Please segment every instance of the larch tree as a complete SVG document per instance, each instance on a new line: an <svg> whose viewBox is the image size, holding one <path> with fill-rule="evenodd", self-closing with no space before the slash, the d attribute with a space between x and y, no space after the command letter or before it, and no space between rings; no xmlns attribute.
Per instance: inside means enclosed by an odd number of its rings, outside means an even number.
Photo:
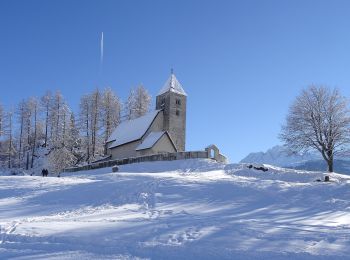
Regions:
<svg viewBox="0 0 350 260"><path fill-rule="evenodd" d="M328 166L328 172L334 172L334 158L336 155L346 151L350 143L350 113L348 107L348 102L346 98L342 96L338 90L322 86L317 86L313 85L308 88L303 90L291 106L287 115L286 122L282 127L280 138L292 152L296 152L312 150L318 151L326 162Z"/></svg>
<svg viewBox="0 0 350 260"><path fill-rule="evenodd" d="M93 158L94 158L99 149L99 143L100 145L99 138L99 132L101 128L100 122L101 122L100 118L101 112L100 114L101 108L101 94L98 88L93 92L89 95L90 99L90 101L89 99L91 110L90 108L91 117L90 115L91 135L91 154Z"/></svg>
<svg viewBox="0 0 350 260"><path fill-rule="evenodd" d="M104 149L104 153L106 156L107 150L106 143L113 130L115 129L120 122L121 118L121 104L120 100L116 94L115 94L111 88L106 88L103 93L102 95L101 106L101 123L103 127Z"/></svg>
<svg viewBox="0 0 350 260"><path fill-rule="evenodd" d="M77 127L75 119L75 116L73 112L71 112L69 116L69 120L67 129L66 140L66 146L72 153L77 154L81 148L80 145L81 142L78 128Z"/></svg>
<svg viewBox="0 0 350 260"><path fill-rule="evenodd" d="M3 154L5 153L4 148L4 109L2 105L0 103L0 160L2 163L3 159Z"/></svg>
<svg viewBox="0 0 350 260"><path fill-rule="evenodd" d="M51 142L53 147L59 146L60 145L62 130L62 122L63 122L61 117L63 109L64 103L64 99L62 95L59 91L57 91L54 96L52 102L50 110L51 110L51 115L49 121L50 121L51 131L50 136L51 134Z"/></svg>
<svg viewBox="0 0 350 260"><path fill-rule="evenodd" d="M69 134L69 130L70 116L72 112L68 104L64 103L63 103L61 107L61 134L59 138L60 146L61 147L65 147L68 143Z"/></svg>
<svg viewBox="0 0 350 260"><path fill-rule="evenodd" d="M1 136L3 135L4 125L3 126L4 122L4 106L3 108L2 104L0 104L0 136Z"/></svg>
<svg viewBox="0 0 350 260"><path fill-rule="evenodd" d="M41 97L41 101L40 103L41 107L41 111L42 111L44 115L45 129L44 147L46 147L48 142L48 138L49 122L50 109L52 100L52 97L51 92L48 91L45 95Z"/></svg>
<svg viewBox="0 0 350 260"><path fill-rule="evenodd" d="M83 136L83 140L82 147L86 152L86 153L85 157L87 162L90 162L90 127L90 115L91 117L90 109L91 111L90 104L90 99L89 95L85 95L80 98L79 112L79 128Z"/></svg>
<svg viewBox="0 0 350 260"><path fill-rule="evenodd" d="M21 167L22 159L24 152L23 154L24 136L24 125L26 117L26 104L24 100L22 100L18 105L16 112L18 121L19 131L18 141L19 145L18 150L18 167Z"/></svg>
<svg viewBox="0 0 350 260"><path fill-rule="evenodd" d="M7 147L6 151L8 163L8 168L12 168L13 166L13 158L15 154L14 142L13 133L14 127L14 123L13 118L14 120L14 114L12 110L9 110L4 116L4 121L3 128L4 136L6 136L6 139Z"/></svg>
<svg viewBox="0 0 350 260"><path fill-rule="evenodd" d="M32 140L31 136L33 131L33 108L30 97L28 99L24 101L24 109L23 114L24 118L23 135L24 133L23 140L23 153L25 156L25 169L27 170L29 169L30 161L30 155L32 147Z"/></svg>
<svg viewBox="0 0 350 260"><path fill-rule="evenodd" d="M33 127L31 139L31 150L32 148L31 157L31 168L33 168L34 164L34 159L36 156L37 141L38 135L38 109L39 103L37 99L36 98L32 98L30 101L30 108L32 112L32 120L33 124L32 129Z"/></svg>
<svg viewBox="0 0 350 260"><path fill-rule="evenodd" d="M135 89L131 89L128 99L126 103L126 110L128 120L135 119L144 115L148 112L149 112L151 101L151 97L148 92L143 86L142 84Z"/></svg>

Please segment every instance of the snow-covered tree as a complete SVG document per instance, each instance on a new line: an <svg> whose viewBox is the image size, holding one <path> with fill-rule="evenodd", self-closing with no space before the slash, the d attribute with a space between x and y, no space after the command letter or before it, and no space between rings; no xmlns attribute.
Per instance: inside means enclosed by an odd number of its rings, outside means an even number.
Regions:
<svg viewBox="0 0 350 260"><path fill-rule="evenodd" d="M23 114L24 125L23 126L23 153L25 157L25 169L27 170L29 169L30 161L30 155L32 148L32 140L31 136L33 131L33 108L32 103L30 98L28 98L28 99L24 101Z"/></svg>
<svg viewBox="0 0 350 260"><path fill-rule="evenodd" d="M4 115L3 126L3 133L6 138L6 155L8 163L8 168L12 168L13 166L13 159L15 155L14 138L13 139L14 124L13 120L14 118L14 114L12 110L10 110Z"/></svg>
<svg viewBox="0 0 350 260"><path fill-rule="evenodd" d="M151 97L148 92L143 86L142 84L135 89L131 89L128 99L126 103L126 109L127 117L130 121L130 119L134 119L142 116L146 114L149 110L151 102Z"/></svg>
<svg viewBox="0 0 350 260"><path fill-rule="evenodd" d="M120 100L116 94L115 94L111 88L106 88L103 93L102 95L101 106L101 122L103 130L104 144L106 143L108 138L120 122L121 118L121 104ZM104 153L105 155L107 151L105 146Z"/></svg>
<svg viewBox="0 0 350 260"><path fill-rule="evenodd" d="M41 110L44 114L45 129L45 133L44 146L45 148L47 146L48 140L49 121L50 110L52 99L52 97L51 92L48 91L45 95L41 97L41 101L40 106L41 104Z"/></svg>
<svg viewBox="0 0 350 260"><path fill-rule="evenodd" d="M346 98L342 96L338 90L320 86L312 86L303 90L293 103L289 110L285 124L282 128L281 138L289 149L294 152L305 151L312 149L320 152L322 156L327 163L329 172L333 172L334 157L337 153L344 152L350 143L350 112L348 108L348 102Z"/></svg>
<svg viewBox="0 0 350 260"><path fill-rule="evenodd" d="M81 97L80 103L79 124L79 128L82 134L82 147L85 151L86 156L86 161L89 162L90 160L90 115L91 117L90 109L91 111L90 104L90 99L89 95L85 95Z"/></svg>
<svg viewBox="0 0 350 260"><path fill-rule="evenodd" d="M96 90L92 92L89 96L90 96L90 103L91 111L90 109L91 117L90 115L91 135L91 153L92 157L96 157L95 156L99 151L101 147L101 143L99 139L99 132L101 128L101 123L100 125L101 119L101 94L98 88Z"/></svg>
<svg viewBox="0 0 350 260"><path fill-rule="evenodd" d="M1 103L0 106L0 136L4 135L3 134L3 132L4 128L3 130L4 116L4 109Z"/></svg>
<svg viewBox="0 0 350 260"><path fill-rule="evenodd" d="M80 146L81 142L79 131L76 124L75 117L73 112L71 112L69 118L69 120L67 130L65 146L72 152L74 153L78 153L81 148Z"/></svg>
<svg viewBox="0 0 350 260"><path fill-rule="evenodd" d="M31 159L31 168L33 168L34 162L34 158L36 155L37 142L38 134L38 109L39 103L37 99L33 98L30 101L30 108L32 111L32 116L33 126L32 135L31 140L32 138L31 144L32 148Z"/></svg>
<svg viewBox="0 0 350 260"><path fill-rule="evenodd" d="M52 150L48 156L48 160L50 167L51 172L58 173L62 171L62 170L71 166L75 164L76 160L76 158L72 152L68 149L65 147L61 147L60 149L56 149Z"/></svg>
<svg viewBox="0 0 350 260"><path fill-rule="evenodd" d="M19 142L18 153L18 166L21 167L22 160L24 152L23 150L24 144L24 126L27 115L26 108L26 103L23 99L18 105L16 112L18 120L19 130L19 134L18 138Z"/></svg>
<svg viewBox="0 0 350 260"><path fill-rule="evenodd" d="M62 128L62 119L61 117L64 104L64 99L62 95L59 91L57 91L54 96L52 102L50 110L51 110L50 123L49 123L51 128L50 133L52 146L58 146L61 140Z"/></svg>

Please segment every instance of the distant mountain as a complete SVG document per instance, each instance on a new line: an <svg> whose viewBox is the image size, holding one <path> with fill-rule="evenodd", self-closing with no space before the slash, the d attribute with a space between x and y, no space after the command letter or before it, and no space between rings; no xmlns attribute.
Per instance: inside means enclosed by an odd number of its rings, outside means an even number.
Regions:
<svg viewBox="0 0 350 260"><path fill-rule="evenodd" d="M326 162L316 153L307 153L291 154L282 146L275 146L264 152L255 152L250 154L240 161L242 163L248 163L269 164L277 166L298 169L319 171L323 171L327 169ZM346 174L350 174L350 160L342 159L335 159L335 172Z"/></svg>
<svg viewBox="0 0 350 260"><path fill-rule="evenodd" d="M289 168L291 168L300 170L319 171L324 171L327 169L327 165L325 161L320 159L321 160L313 160L298 164L299 165L289 166ZM338 173L346 174L350 175L350 160L339 159L335 159L334 162L334 171Z"/></svg>
<svg viewBox="0 0 350 260"><path fill-rule="evenodd" d="M243 159L242 158L241 163L260 163L271 164L283 167L287 166L291 166L306 162L312 160L317 160L321 158L314 153L294 154L291 155L283 146L275 146L264 152L259 152L251 153Z"/></svg>

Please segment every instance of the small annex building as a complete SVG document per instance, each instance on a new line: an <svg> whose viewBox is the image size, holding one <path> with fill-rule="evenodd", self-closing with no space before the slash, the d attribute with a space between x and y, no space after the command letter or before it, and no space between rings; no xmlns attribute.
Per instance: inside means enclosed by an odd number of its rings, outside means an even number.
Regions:
<svg viewBox="0 0 350 260"><path fill-rule="evenodd" d="M186 107L187 95L180 83L172 72L169 78L161 89L156 98L156 109L143 116L136 119L125 121L119 124L108 139L106 144L108 156L112 159L121 159L161 153L171 153L185 151L186 113Z"/></svg>

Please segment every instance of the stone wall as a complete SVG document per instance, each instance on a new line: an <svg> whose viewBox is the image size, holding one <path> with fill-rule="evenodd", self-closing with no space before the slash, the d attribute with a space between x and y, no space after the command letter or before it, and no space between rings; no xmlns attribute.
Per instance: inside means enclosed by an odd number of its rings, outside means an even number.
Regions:
<svg viewBox="0 0 350 260"><path fill-rule="evenodd" d="M187 159L210 158L207 151L191 151L187 152L167 153L150 155L137 157L128 158L116 160L111 160L94 163L88 165L77 167L68 168L63 171L66 172L75 172L84 170L97 169L107 167L111 167L117 165L122 165L143 162L162 161L182 160Z"/></svg>

